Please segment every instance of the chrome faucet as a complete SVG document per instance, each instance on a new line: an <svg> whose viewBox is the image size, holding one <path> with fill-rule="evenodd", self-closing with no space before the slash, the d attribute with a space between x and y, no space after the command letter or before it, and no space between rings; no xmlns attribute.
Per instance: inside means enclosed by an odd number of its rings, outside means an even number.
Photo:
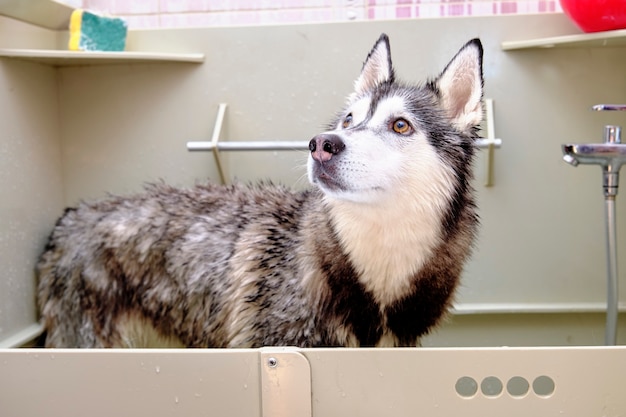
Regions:
<svg viewBox="0 0 626 417"><path fill-rule="evenodd" d="M605 196L616 196L618 191L619 181L619 171L622 165L626 163L626 144L621 143L621 126L606 125L604 129L604 143L578 144L566 144L562 145L564 155L563 159L571 165L576 166L581 163L586 164L597 164L602 166L603 172L603 184Z"/></svg>
<svg viewBox="0 0 626 417"><path fill-rule="evenodd" d="M617 247L615 198L618 192L619 180L619 170L626 162L626 145L621 142L621 126L608 125L604 127L603 143L579 144L562 144L563 160L575 167L581 164L596 164L602 166L603 176L603 186L606 210L607 260L607 317L605 341L606 345L615 345L617 340L618 296ZM599 104L591 108L596 111L626 111L626 105Z"/></svg>

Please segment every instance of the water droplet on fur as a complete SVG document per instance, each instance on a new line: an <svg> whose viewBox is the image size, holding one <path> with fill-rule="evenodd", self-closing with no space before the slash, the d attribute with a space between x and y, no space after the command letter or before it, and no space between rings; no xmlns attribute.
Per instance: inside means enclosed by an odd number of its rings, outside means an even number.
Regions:
<svg viewBox="0 0 626 417"><path fill-rule="evenodd" d="M179 397L175 396L177 397L174 398L175 404L179 404Z"/></svg>
<svg viewBox="0 0 626 417"><path fill-rule="evenodd" d="M160 367L158 366L155 367L155 371L158 375L160 372Z"/></svg>

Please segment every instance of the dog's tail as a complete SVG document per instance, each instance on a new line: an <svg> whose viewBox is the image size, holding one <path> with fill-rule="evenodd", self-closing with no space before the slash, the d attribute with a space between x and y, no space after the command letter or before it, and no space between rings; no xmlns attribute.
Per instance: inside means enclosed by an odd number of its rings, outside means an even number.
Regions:
<svg viewBox="0 0 626 417"><path fill-rule="evenodd" d="M42 344L46 347L71 347L84 346L84 341L80 341L80 328L77 324L82 323L84 319L80 289L80 281L82 264L74 252L68 250L66 225L72 222L75 215L76 210L69 207L58 221L37 264L38 285L37 300L44 327L44 331L37 342Z"/></svg>

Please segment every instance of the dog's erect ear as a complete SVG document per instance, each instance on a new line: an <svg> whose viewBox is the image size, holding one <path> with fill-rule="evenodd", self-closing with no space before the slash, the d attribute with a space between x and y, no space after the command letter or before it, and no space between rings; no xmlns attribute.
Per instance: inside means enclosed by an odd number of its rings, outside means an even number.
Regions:
<svg viewBox="0 0 626 417"><path fill-rule="evenodd" d="M446 67L442 73L435 81L435 85L441 96L442 106L451 119L453 124L461 131L465 131L478 125L483 119L482 99L483 93L483 81L482 66L483 48L479 39L475 39L468 42L457 54Z"/></svg>
<svg viewBox="0 0 626 417"><path fill-rule="evenodd" d="M394 77L391 59L389 41L387 35L383 33L377 41L368 56L364 64L360 75L355 82L355 94L360 95L366 93L381 84L387 82L393 82Z"/></svg>

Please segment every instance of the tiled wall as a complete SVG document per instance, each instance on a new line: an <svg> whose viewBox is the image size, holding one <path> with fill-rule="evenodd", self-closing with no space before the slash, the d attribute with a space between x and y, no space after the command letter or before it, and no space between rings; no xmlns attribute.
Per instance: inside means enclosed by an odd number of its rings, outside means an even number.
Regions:
<svg viewBox="0 0 626 417"><path fill-rule="evenodd" d="M322 22L340 21L444 17L457 16L474 16L560 12L561 8L558 0L355 0L60 0L74 7L98 11L125 17L131 29L150 28L192 27L271 24L279 23Z"/></svg>

